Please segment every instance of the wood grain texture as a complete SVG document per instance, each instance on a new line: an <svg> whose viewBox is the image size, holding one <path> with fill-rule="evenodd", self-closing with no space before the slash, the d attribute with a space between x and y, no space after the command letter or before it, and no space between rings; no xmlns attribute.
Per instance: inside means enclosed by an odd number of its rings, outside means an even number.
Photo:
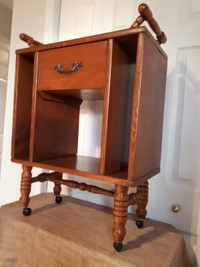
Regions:
<svg viewBox="0 0 200 267"><path fill-rule="evenodd" d="M131 54L133 56L135 56L135 52L132 49L137 39L137 35L140 33L145 32L149 37L160 52L166 59L168 57L167 56L164 51L155 39L147 29L146 27L141 27L134 29L132 28L106 33L90 36L75 39L66 41L49 44L43 45L45 46L41 46L30 48L20 49L16 51L17 55L19 53L24 53L28 51L30 52L41 51L57 48L69 46L82 44L92 42L100 41L110 39L115 39L118 43L123 44L124 49L128 50Z"/></svg>
<svg viewBox="0 0 200 267"><path fill-rule="evenodd" d="M32 167L27 166L23 165L22 167L23 171L21 177L21 186L20 190L21 194L20 201L20 205L23 207L28 207L29 202L30 200L29 196L31 189L31 173Z"/></svg>
<svg viewBox="0 0 200 267"><path fill-rule="evenodd" d="M131 27L135 28L139 26L143 23L144 20L146 20L151 28L155 33L158 40L159 44L164 43L167 41L167 38L164 32L162 32L157 22L153 17L152 11L150 9L147 4L142 3L142 4L139 5L138 10L141 15L136 20L132 25Z"/></svg>
<svg viewBox="0 0 200 267"><path fill-rule="evenodd" d="M106 54L106 50L107 42L103 41L99 42L68 47L45 51L39 53L38 78L38 90L65 90L65 94L67 93L66 90L85 89L103 88L105 84L105 74ZM59 73L54 69L55 65L61 64L65 66L63 68L72 69L72 65L75 61L82 62L82 67L76 72L67 72Z"/></svg>
<svg viewBox="0 0 200 267"><path fill-rule="evenodd" d="M61 192L61 184L57 182L57 180L61 181L62 179L62 174L61 173L57 175L57 178L55 182L54 180L54 189L53 187L54 194L55 196L59 196Z"/></svg>
<svg viewBox="0 0 200 267"><path fill-rule="evenodd" d="M106 182L108 183L119 184L126 186L134 186L134 181L128 181L127 178L127 172L120 172L114 173L107 175L101 175L99 172L99 167L100 161L98 158L94 158L85 156L71 155L73 156L69 156L62 158L58 158L46 160L43 160L39 162L32 162L19 159L16 159L12 158L13 162L36 167L50 170L58 172L66 173L77 176L81 176L81 177L93 179Z"/></svg>
<svg viewBox="0 0 200 267"><path fill-rule="evenodd" d="M31 110L32 94L33 72L33 61L30 60L23 55L17 56L16 63L15 89L14 105L13 124L12 150L12 155L16 158L24 159L28 159L29 155L30 130L31 120Z"/></svg>
<svg viewBox="0 0 200 267"><path fill-rule="evenodd" d="M43 44L35 40L30 36L26 34L22 33L19 35L19 36L21 40L25 42L31 47L33 47L43 45Z"/></svg>
<svg viewBox="0 0 200 267"><path fill-rule="evenodd" d="M115 242L122 242L124 238L126 233L126 229L125 227L127 219L128 200L129 198L127 193L128 191L128 187L117 185L115 187L114 203L113 214L113 220L114 224L113 229L113 237Z"/></svg>
<svg viewBox="0 0 200 267"><path fill-rule="evenodd" d="M78 138L79 110L75 105L75 107L71 105L49 101L46 101L41 98L40 94L37 93L36 100L35 123L34 131L33 148L33 161L39 161L48 159L55 158L63 157L69 155L76 154L77 150Z"/></svg>
<svg viewBox="0 0 200 267"><path fill-rule="evenodd" d="M129 162L128 179L139 179L147 174L159 169L160 165L161 150L162 132L165 93L166 73L167 63L165 58L158 51L147 35L139 34L136 66L134 92L135 90L134 97L132 119L130 148L129 157Z"/></svg>
<svg viewBox="0 0 200 267"><path fill-rule="evenodd" d="M128 64L128 57L124 50L113 40L110 40L109 44L112 52L110 54L110 62L108 63L107 70L108 73L107 78L107 87L105 90L104 107L103 120L102 135L101 148L101 152L100 173L103 174L115 172L120 171L122 163L123 125L124 127L125 104L126 92Z"/></svg>
<svg viewBox="0 0 200 267"><path fill-rule="evenodd" d="M141 220L144 220L147 214L146 205L147 207L148 201L148 181L145 182L145 183L138 186L137 187L137 192L139 196L139 198L137 200L137 211L136 209L137 218Z"/></svg>
<svg viewBox="0 0 200 267"><path fill-rule="evenodd" d="M32 161L33 161L34 142L35 126L36 107L36 99L37 91L38 73L38 52L36 52L35 54L34 52L34 57L33 72L33 76L32 93L31 110L31 115L30 132L30 138L29 143L30 141L29 150L29 160Z"/></svg>
<svg viewBox="0 0 200 267"><path fill-rule="evenodd" d="M87 266L94 267L98 266L105 267L117 266L136 267L146 266L151 267L159 266L178 267L191 267L184 240L182 234L171 225L154 220L146 219L144 229L138 229L133 220L133 215L129 214L127 219L126 228L128 233L124 240L124 247L122 253L114 252L112 247L113 239L111 234L112 224L112 209L107 207L68 197L63 197L62 205L57 205L54 201L54 194L42 194L32 197L31 204L33 214L28 218L21 215L18 201L1 207L0 212L0 234L1 238L0 261L0 266L27 266L31 267L40 266L61 266L70 267L74 266L79 267Z"/></svg>
<svg viewBox="0 0 200 267"><path fill-rule="evenodd" d="M111 190L107 190L93 185L89 185L85 183L80 183L76 181L71 180L57 179L53 178L50 176L46 175L45 181L51 181L55 183L56 184L58 189L60 189L60 187L58 186L64 185L74 189L78 189L82 191L87 191L94 194L99 194L108 196L113 197L115 192ZM55 195L55 191L54 189L54 193Z"/></svg>

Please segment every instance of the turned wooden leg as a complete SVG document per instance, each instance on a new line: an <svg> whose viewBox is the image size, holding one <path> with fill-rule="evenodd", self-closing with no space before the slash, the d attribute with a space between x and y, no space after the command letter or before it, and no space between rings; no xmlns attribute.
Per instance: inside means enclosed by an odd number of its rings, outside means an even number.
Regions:
<svg viewBox="0 0 200 267"><path fill-rule="evenodd" d="M113 245L115 249L119 252L121 251L123 244L122 246L122 242L125 236L126 232L125 226L127 219L128 198L128 193L127 195L128 189L128 187L119 185L115 185L114 205L113 214L113 219L114 223L113 232L114 241L115 241Z"/></svg>
<svg viewBox="0 0 200 267"><path fill-rule="evenodd" d="M136 211L137 216L138 220L136 222L137 227L139 228L143 228L144 224L143 220L145 219L147 213L146 208L148 201L148 181L147 181L143 184L138 186L137 188L137 192L141 194L141 196L137 202L137 207L138 207Z"/></svg>
<svg viewBox="0 0 200 267"><path fill-rule="evenodd" d="M53 191L54 189L54 195L57 197L55 199L56 203L61 203L62 201L62 197L60 196L61 190L61 184L54 182L54 186ZM59 177L57 174L57 179L60 179L61 181L62 177L62 173L60 173Z"/></svg>
<svg viewBox="0 0 200 267"><path fill-rule="evenodd" d="M28 206L30 200L29 196L31 189L31 173L32 167L27 166L23 165L22 164L23 173L22 171L21 180L21 190L20 188L21 193L20 204L23 208L23 213L26 217L27 216L31 214L31 210Z"/></svg>

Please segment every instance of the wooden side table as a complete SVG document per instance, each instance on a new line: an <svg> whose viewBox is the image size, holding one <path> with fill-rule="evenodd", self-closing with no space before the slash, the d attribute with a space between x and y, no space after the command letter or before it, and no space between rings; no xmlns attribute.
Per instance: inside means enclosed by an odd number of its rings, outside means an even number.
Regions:
<svg viewBox="0 0 200 267"><path fill-rule="evenodd" d="M148 199L148 179L160 172L160 159L167 61L167 57L159 44L166 42L166 37L160 29L147 5L141 4L139 8L140 15L129 29L51 44L44 45L36 41L31 37L24 34L20 35L21 39L27 42L31 48L17 50L13 126L12 149L12 161L24 165L21 180L21 196L20 200L24 215L30 215L32 210L28 207L31 184L38 181L51 181L55 183L54 192L57 204L61 202L61 184L82 190L114 197L114 208L113 215L114 223L113 232L115 249L121 252L127 217L127 209L129 205L137 204L137 227L142 228L146 213L146 207ZM77 155L79 118L80 104L85 100L102 100L104 104L100 158L96 158ZM89 178L115 184L115 192L83 183L62 179L62 173L66 173ZM32 178L31 173L32 166L55 171L51 173L44 173ZM158 36L156 41L145 27L138 27L145 19ZM128 188L137 185L137 193L128 194ZM131 107L132 115L128 118L126 112L127 106ZM124 147L130 148L125 152Z"/></svg>

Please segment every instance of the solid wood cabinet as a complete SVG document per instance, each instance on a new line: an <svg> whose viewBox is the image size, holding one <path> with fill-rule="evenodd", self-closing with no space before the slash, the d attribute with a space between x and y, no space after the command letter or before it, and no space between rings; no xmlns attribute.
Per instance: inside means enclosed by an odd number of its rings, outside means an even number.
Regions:
<svg viewBox="0 0 200 267"><path fill-rule="evenodd" d="M113 233L115 241L114 246L120 252L125 232L125 227L128 205L137 204L138 227L142 227L142 221L146 215L146 208L148 196L148 184L147 180L159 172L160 168L161 145L166 75L167 57L157 41L153 37L145 27L139 27L142 19L148 19L160 42L165 42L165 36L150 14L147 5L143 8L146 13L140 11L141 15L129 29L51 44L44 45L23 34L20 36L32 47L24 49L17 50L13 128L12 147L12 161L23 165L23 169L21 185L21 204L24 208L24 214L29 215L31 211L28 207L31 183L38 181L53 181L55 185L54 191L57 203L62 201L60 196L61 184L95 193L105 194L114 197L114 224ZM84 100L103 100L103 116L100 157L98 158L77 155L79 119L80 107ZM62 179L62 173L76 175L115 184L115 192L82 183ZM31 179L31 167L38 167L55 171L51 174L44 173ZM128 195L129 186L137 186L137 193Z"/></svg>

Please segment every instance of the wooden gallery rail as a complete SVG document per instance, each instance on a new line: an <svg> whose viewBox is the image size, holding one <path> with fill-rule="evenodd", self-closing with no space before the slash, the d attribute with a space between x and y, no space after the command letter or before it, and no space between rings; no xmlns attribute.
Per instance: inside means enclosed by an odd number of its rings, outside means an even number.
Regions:
<svg viewBox="0 0 200 267"><path fill-rule="evenodd" d="M126 232L125 228L128 206L137 204L137 219L136 224L139 228L143 228L143 221L147 213L146 208L148 200L148 179L160 172L160 166L165 89L167 64L167 56L159 44L167 41L165 34L161 31L150 10L146 4L140 4L139 9L140 15L129 29L123 30L45 45L22 33L19 37L28 44L29 48L21 49L16 51L16 67L12 146L12 161L21 164L23 169L21 180L21 194L20 203L23 208L23 214L27 216L31 214L31 210L28 206L30 199L31 183L49 181L54 182L55 202L62 203L61 185L93 193L114 197L113 219L114 223L113 231L114 247L118 252L122 249L122 242ZM77 155L80 105L85 100L103 100L101 143L100 154L98 158ZM84 177L110 183L115 185L115 191L103 189L99 187L61 178L63 173ZM44 173L32 178L31 171L33 166L54 171L51 173ZM153 37L146 27L140 27L145 19L156 34L157 40ZM129 187L137 187L137 192L128 194Z"/></svg>

